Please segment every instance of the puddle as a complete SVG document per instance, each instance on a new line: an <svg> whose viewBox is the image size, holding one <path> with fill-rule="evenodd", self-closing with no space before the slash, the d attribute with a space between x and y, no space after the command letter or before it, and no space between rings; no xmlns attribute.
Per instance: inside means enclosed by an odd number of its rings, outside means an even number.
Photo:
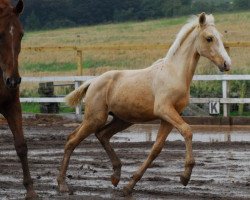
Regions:
<svg viewBox="0 0 250 200"><path fill-rule="evenodd" d="M192 128L193 132L193 141L196 142L250 142L250 126L243 127L213 126L209 127L196 127ZM112 140L116 142L142 142L155 141L159 125L134 125L134 126L122 132L115 135ZM180 134L176 129L173 129L167 139L169 141L184 141L183 137Z"/></svg>

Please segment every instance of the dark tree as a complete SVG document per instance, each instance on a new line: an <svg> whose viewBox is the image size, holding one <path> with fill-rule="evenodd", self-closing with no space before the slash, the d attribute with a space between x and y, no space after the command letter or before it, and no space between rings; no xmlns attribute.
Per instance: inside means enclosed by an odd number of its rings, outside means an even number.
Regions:
<svg viewBox="0 0 250 200"><path fill-rule="evenodd" d="M209 13L214 12L223 12L235 10L249 10L250 6L250 0L212 0L208 1L202 0L122 0L124 1L118 0L30 0L25 2L25 9L21 18L26 29L40 29L64 27L87 25L120 21L135 20L142 20L185 15L196 14L204 11ZM12 0L14 4L18 0Z"/></svg>

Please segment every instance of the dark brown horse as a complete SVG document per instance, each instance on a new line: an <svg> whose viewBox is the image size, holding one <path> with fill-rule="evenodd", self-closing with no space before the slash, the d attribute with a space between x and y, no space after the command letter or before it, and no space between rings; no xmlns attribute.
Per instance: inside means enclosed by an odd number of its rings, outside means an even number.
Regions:
<svg viewBox="0 0 250 200"><path fill-rule="evenodd" d="M23 30L20 22L19 17L23 10L23 1L19 0L16 6L12 7L9 0L0 0L0 113L6 118L14 137L14 143L17 154L20 159L22 165L23 175L23 183L27 191L26 199L32 199L37 196L33 188L33 183L30 174L28 165L27 154L27 146L24 138L22 126L22 115L20 102L19 97L19 85L21 82L21 78L19 74L18 67L18 56L20 52L21 48L21 41L23 34Z"/></svg>

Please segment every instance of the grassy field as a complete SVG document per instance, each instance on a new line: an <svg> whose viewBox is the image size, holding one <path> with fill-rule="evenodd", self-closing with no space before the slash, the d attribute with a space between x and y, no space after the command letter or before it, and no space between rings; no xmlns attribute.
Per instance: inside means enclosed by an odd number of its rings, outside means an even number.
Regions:
<svg viewBox="0 0 250 200"><path fill-rule="evenodd" d="M110 24L75 28L33 32L26 32L23 42L23 46L54 46L77 45L83 46L90 45L97 46L120 44L153 44L157 43L161 44L172 43L181 27L187 22L188 17L179 17L181 18L153 20L144 22L130 22L118 24ZM156 60L165 56L167 50L162 50L150 49L152 50L132 51L88 51L84 52L84 61L83 65L85 74L99 74L111 69L122 69L143 68L149 66ZM22 68L21 69L23 75L53 75L76 74L75 56L75 52L66 52L62 51L54 52L42 52L22 51L20 58ZM215 14L216 24L217 28L224 35L224 41L250 41L250 12L246 12L227 14ZM234 66L232 73L237 73L250 72L246 66L250 66L249 48L233 48L230 51ZM217 69L204 59L200 60L200 66L197 71L198 74L211 74L218 73Z"/></svg>
<svg viewBox="0 0 250 200"><path fill-rule="evenodd" d="M140 22L129 22L117 24L112 24L53 30L48 31L26 32L22 44L24 46L66 46L70 45L87 46L125 45L156 44L163 44L172 43L181 27L186 23L188 16L170 19L163 19ZM106 71L113 69L127 69L144 68L151 65L154 61L165 56L168 50L151 49L149 50L135 50L107 51L103 50L99 51L84 51L84 59L82 64L84 69L83 72L86 75L98 75ZM76 75L75 52L59 51L55 52L51 51L41 52L28 51L26 50L21 52L20 59L21 72L22 76L46 76L69 75ZM242 12L226 14L215 14L216 26L219 31L223 34L224 41L228 42L243 41L250 41L250 11L246 12ZM230 73L235 74L250 74L250 48L231 48L230 53L233 63L233 67ZM221 91L220 84L207 86L206 82L192 85L194 93L195 94L204 96L202 92L210 91L210 95L216 94ZM207 60L202 58L196 71L196 74L220 74L219 70ZM37 86L23 83L21 87L23 96L31 95L36 96Z"/></svg>

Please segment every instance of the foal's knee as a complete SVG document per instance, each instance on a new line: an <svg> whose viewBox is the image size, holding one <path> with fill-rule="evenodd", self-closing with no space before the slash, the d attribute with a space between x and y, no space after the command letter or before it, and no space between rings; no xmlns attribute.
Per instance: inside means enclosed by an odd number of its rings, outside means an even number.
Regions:
<svg viewBox="0 0 250 200"><path fill-rule="evenodd" d="M25 142L21 144L16 144L15 146L18 157L22 158L26 156L27 156L28 149L27 146L26 142Z"/></svg>

